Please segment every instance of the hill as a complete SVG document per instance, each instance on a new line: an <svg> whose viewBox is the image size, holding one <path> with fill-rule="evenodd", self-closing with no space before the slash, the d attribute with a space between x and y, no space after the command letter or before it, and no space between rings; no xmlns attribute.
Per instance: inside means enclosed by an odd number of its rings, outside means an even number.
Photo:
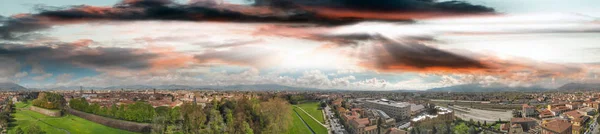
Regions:
<svg viewBox="0 0 600 134"><path fill-rule="evenodd" d="M487 85L473 84L466 84L462 85L459 85L446 87L429 89L426 91L441 92L530 92L541 91L545 91L549 90L549 89L537 86L527 87L511 87L506 85L498 84Z"/></svg>
<svg viewBox="0 0 600 134"><path fill-rule="evenodd" d="M560 90L596 90L600 89L600 83L569 83L557 88Z"/></svg>
<svg viewBox="0 0 600 134"><path fill-rule="evenodd" d="M20 85L14 83L8 82L3 82L5 83L0 83L0 91L14 91L25 90L28 89Z"/></svg>

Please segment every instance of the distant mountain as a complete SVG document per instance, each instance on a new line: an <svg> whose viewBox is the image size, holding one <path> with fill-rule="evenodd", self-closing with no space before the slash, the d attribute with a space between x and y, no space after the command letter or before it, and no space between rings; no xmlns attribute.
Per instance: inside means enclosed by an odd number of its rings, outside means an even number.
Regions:
<svg viewBox="0 0 600 134"><path fill-rule="evenodd" d="M226 86L222 87L222 89L229 90L301 90L305 91L310 90L321 90L323 89L311 88L295 87L279 85L275 84L258 84L256 85L238 85Z"/></svg>
<svg viewBox="0 0 600 134"><path fill-rule="evenodd" d="M477 84L466 84L462 85L459 85L447 87L429 89L426 91L441 92L528 92L541 91L545 91L549 90L549 89L537 86L527 87L511 87L506 85L500 84L485 85Z"/></svg>
<svg viewBox="0 0 600 134"><path fill-rule="evenodd" d="M560 90L599 90L600 88L600 83L569 83L557 88Z"/></svg>
<svg viewBox="0 0 600 134"><path fill-rule="evenodd" d="M8 82L4 82L6 83L0 83L0 91L15 91L22 90L26 90L28 89L20 85L14 83Z"/></svg>
<svg viewBox="0 0 600 134"><path fill-rule="evenodd" d="M196 86L174 85L161 85L157 86L141 85L137 85L117 86L113 86L99 89L132 89L136 90L151 89L164 89L168 90L183 89L205 89L226 90L236 90L257 91L261 91L282 90L319 90L321 89L311 88L306 88L296 87L286 86L274 84L258 84L256 85L240 85L218 86ZM95 88L90 88L93 89Z"/></svg>
<svg viewBox="0 0 600 134"><path fill-rule="evenodd" d="M142 89L195 89L195 87L180 85L162 85L158 86L140 85L127 85L125 86L114 86L103 88L101 89L137 89L135 90Z"/></svg>

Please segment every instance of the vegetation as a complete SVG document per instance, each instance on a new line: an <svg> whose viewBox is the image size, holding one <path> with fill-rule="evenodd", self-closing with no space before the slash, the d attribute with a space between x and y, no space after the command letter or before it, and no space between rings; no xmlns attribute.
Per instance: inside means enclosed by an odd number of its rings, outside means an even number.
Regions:
<svg viewBox="0 0 600 134"><path fill-rule="evenodd" d="M10 121L11 115L11 114L13 111L13 106L12 101L7 101L6 107L2 107L4 108L0 110L3 112L0 112L0 128L6 128L6 125L7 127Z"/></svg>
<svg viewBox="0 0 600 134"><path fill-rule="evenodd" d="M11 134L26 133L36 133L36 134L44 132L49 134L60 133L64 133L67 131L74 134L85 134L101 132L104 134L123 134L134 133L132 132L126 131L109 127L86 120L72 115L68 115L61 117L53 117L44 115L27 109L30 106L28 102L21 102L15 104L17 108L21 108L13 114L15 122L11 122L11 127L7 132Z"/></svg>
<svg viewBox="0 0 600 134"><path fill-rule="evenodd" d="M324 116L321 109L320 108L320 104L317 102L308 102L306 103L298 104L297 106L301 108L318 120L319 122L324 123L325 123ZM303 111L299 111L297 112L301 112Z"/></svg>
<svg viewBox="0 0 600 134"><path fill-rule="evenodd" d="M448 133L452 133L454 128L452 127L455 118L453 114L445 114L441 115L437 115L439 116L435 118L427 118L413 123L413 129L411 130L411 134L413 131L418 134L425 133L444 133L444 134Z"/></svg>
<svg viewBox="0 0 600 134"><path fill-rule="evenodd" d="M309 115L303 112L299 109L298 108L294 108L295 112L299 114L302 119L304 119L304 120L315 133L320 134L324 134L328 133L326 128L320 124L315 120L308 116Z"/></svg>
<svg viewBox="0 0 600 134"><path fill-rule="evenodd" d="M54 93L48 92L40 92L37 99L33 100L32 104L35 106L48 109L62 109L62 108L66 101L64 99L62 95Z"/></svg>
<svg viewBox="0 0 600 134"><path fill-rule="evenodd" d="M205 133L209 134L232 133L243 133L247 134L258 133L286 133L292 122L292 117L289 110L281 110L284 109L289 109L292 107L284 100L279 98L261 99L252 99L246 97L236 100L227 100L219 101L213 100L211 104L203 107L193 103L186 103L181 106L182 122L182 133Z"/></svg>
<svg viewBox="0 0 600 134"><path fill-rule="evenodd" d="M140 101L127 105L113 105L109 107L102 107L95 103L90 104L83 98L71 99L70 104L71 108L81 111L112 118L131 121L140 122L152 123L152 133L186 133L195 134L199 133L206 134L237 133L249 134L256 133L285 133L289 131L289 127L293 125L292 122L291 106L288 101L277 97L254 98L242 97L244 98L233 100L220 100L213 99L210 104L202 105L191 103L185 103L180 107L168 108L170 107L161 107L153 108L150 104Z"/></svg>
<svg viewBox="0 0 600 134"><path fill-rule="evenodd" d="M126 105L122 105L118 106L114 104L110 107L102 107L96 103L90 104L83 98L77 98L69 100L69 106L74 109L85 112L103 116L118 119L130 121L140 122L144 122L148 123L152 122L155 116L156 111L150 104L139 101L132 104ZM167 110L167 112L161 111L161 114L171 113L170 108L166 108L166 109L159 107L163 110ZM175 119L173 118L165 118L165 120L170 119ZM173 120L169 120L170 122L174 122ZM163 116L166 117L168 116Z"/></svg>
<svg viewBox="0 0 600 134"><path fill-rule="evenodd" d="M305 125L303 121L301 120L300 116L296 114L296 113L292 111L293 112L289 112L292 114L293 120L292 125L288 131L288 134L308 134L312 133L309 127Z"/></svg>

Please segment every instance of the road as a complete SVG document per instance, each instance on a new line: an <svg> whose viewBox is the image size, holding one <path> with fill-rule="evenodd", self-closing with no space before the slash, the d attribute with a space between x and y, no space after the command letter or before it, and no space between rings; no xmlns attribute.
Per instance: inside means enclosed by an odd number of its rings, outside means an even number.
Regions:
<svg viewBox="0 0 600 134"><path fill-rule="evenodd" d="M596 117L595 115L591 121L593 121L593 122L584 134L599 134L600 132L600 127L598 126L598 122L596 121Z"/></svg>
<svg viewBox="0 0 600 134"><path fill-rule="evenodd" d="M341 125L339 119L336 118L332 110L329 106L327 106L324 108L326 119L327 119L329 123L330 133L332 130L334 134L349 134L343 127L343 125Z"/></svg>

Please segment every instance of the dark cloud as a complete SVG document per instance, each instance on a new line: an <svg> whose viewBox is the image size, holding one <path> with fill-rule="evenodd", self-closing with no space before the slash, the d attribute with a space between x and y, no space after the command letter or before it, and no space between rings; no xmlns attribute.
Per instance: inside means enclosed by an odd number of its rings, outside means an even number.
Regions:
<svg viewBox="0 0 600 134"><path fill-rule="evenodd" d="M358 55L362 61L361 65L373 69L385 71L434 71L457 70L465 69L464 70L490 69L491 67L480 61L465 56L442 50L423 44L423 42L433 42L437 41L433 37L429 36L400 37L399 39L390 39L377 34L356 33L358 34L326 35L317 35L311 39L334 42L339 47L366 45L370 45L371 50L365 51ZM360 44L362 43L369 43L367 44Z"/></svg>
<svg viewBox="0 0 600 134"><path fill-rule="evenodd" d="M255 7L233 6L219 6L209 2L198 2L187 4L182 4L176 3L170 0L125 0L110 7L99 7L82 5L63 8L58 8L38 6L39 13L34 14L14 16L7 19L1 19L2 25L0 28L0 38L5 39L22 39L31 35L30 31L34 31L47 28L52 25L68 23L73 23L102 20L117 20L121 21L140 20L169 20L192 21L222 21L251 23L255 22L278 23L308 23L324 25L340 25L358 22L368 20L391 21L409 21L411 18L383 18L373 17L332 16L319 13L319 11L304 9L297 6L285 6L288 5L296 5L307 4L306 2L296 1L279 1L275 0L269 4L287 10L271 10L275 8ZM437 3L433 2L410 0L386 0L375 2L368 0L344 0L324 3L314 2L309 4L322 6L339 7L375 11L395 10L402 11L449 11L472 12L483 12L494 11L485 7L472 5L462 2L443 2ZM269 13L260 13L264 11Z"/></svg>
<svg viewBox="0 0 600 134"><path fill-rule="evenodd" d="M200 63L222 63L240 65L258 66L260 67L268 65L271 61L269 60L280 58L276 56L281 53L279 52L259 47L249 46L239 46L233 47L231 49L223 51L219 51L214 49L209 49L205 51L201 54L195 55L194 58Z"/></svg>
<svg viewBox="0 0 600 134"><path fill-rule="evenodd" d="M5 57L17 59L23 59L45 61L50 61L60 63L65 63L97 68L113 68L136 69L144 69L150 67L149 63L151 59L158 57L157 54L150 53L135 49L121 48L109 48L99 47L95 48L67 43L52 43L56 45L40 46L29 46L8 44L0 45L0 57Z"/></svg>
<svg viewBox="0 0 600 134"><path fill-rule="evenodd" d="M375 1L371 0L306 0L257 0L256 5L266 5L285 9L293 7L304 6L325 7L356 10L371 11L393 11L416 12L424 12L428 11L439 12L448 12L469 13L473 13L494 12L495 9L479 5L475 5L462 1L455 1L457 0L449 1L438 2L435 0L379 0Z"/></svg>
<svg viewBox="0 0 600 134"><path fill-rule="evenodd" d="M384 50L378 50L374 57L372 65L378 69L385 70L401 70L403 69L410 70L447 69L483 69L488 67L479 61L466 57L421 44L417 42L399 42L387 41L379 48Z"/></svg>
<svg viewBox="0 0 600 134"><path fill-rule="evenodd" d="M46 24L40 23L41 22L37 19L32 17L21 17L17 19L13 18L0 19L0 23L1 24L0 29L0 39L19 40L23 39L27 39L27 37L31 37L37 35L36 33L30 33L31 31L35 31L40 29L44 29L50 27Z"/></svg>

